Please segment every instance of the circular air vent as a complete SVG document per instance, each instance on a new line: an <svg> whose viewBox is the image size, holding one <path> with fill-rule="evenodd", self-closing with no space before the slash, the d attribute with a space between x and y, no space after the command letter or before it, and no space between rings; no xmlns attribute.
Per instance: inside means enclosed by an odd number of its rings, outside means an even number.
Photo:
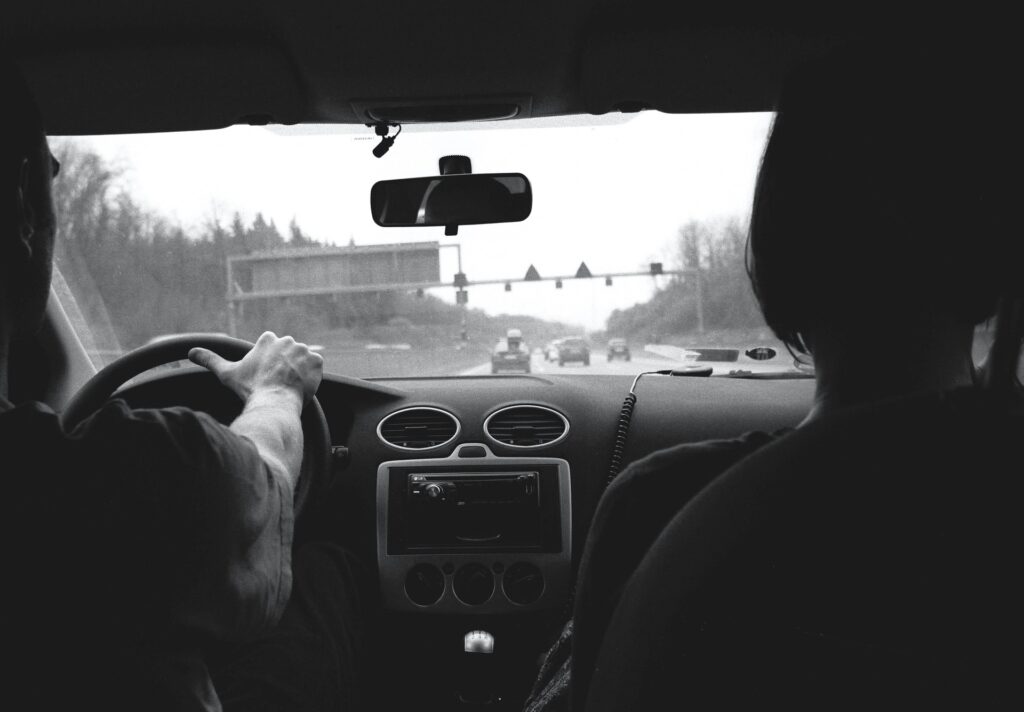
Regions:
<svg viewBox="0 0 1024 712"><path fill-rule="evenodd" d="M559 412L547 407L535 405L517 405L503 408L490 415L484 423L484 431L492 440L511 447L530 448L549 445L559 441L567 435L569 426L567 419Z"/></svg>
<svg viewBox="0 0 1024 712"><path fill-rule="evenodd" d="M421 450L443 446L456 438L460 430L460 424L457 418L449 412L436 408L421 406L403 409L390 414L380 421L377 428L378 435L382 441L393 447L404 450Z"/></svg>

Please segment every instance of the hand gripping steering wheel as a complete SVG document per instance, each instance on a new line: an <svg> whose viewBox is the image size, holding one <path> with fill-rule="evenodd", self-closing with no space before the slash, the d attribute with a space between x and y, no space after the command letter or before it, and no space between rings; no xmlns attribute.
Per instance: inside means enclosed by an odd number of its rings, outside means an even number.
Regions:
<svg viewBox="0 0 1024 712"><path fill-rule="evenodd" d="M119 387L133 377L155 367L187 358L190 350L196 347L205 348L231 361L241 360L254 346L251 342L215 334L185 334L143 346L123 355L96 373L71 400L62 415L62 422L66 430L71 430L105 403ZM327 421L318 400L314 397L307 402L301 414L304 448L300 476L295 490L294 507L297 515L301 512L314 483L326 483L330 465L330 436Z"/></svg>

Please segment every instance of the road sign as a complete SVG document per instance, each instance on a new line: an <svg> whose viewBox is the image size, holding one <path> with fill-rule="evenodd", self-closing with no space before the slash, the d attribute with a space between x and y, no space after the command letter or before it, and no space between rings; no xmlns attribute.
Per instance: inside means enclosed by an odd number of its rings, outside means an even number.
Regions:
<svg viewBox="0 0 1024 712"><path fill-rule="evenodd" d="M357 246L304 248L290 248L227 257L229 301L265 298L397 289L404 285L411 289L440 281L439 243L434 242Z"/></svg>

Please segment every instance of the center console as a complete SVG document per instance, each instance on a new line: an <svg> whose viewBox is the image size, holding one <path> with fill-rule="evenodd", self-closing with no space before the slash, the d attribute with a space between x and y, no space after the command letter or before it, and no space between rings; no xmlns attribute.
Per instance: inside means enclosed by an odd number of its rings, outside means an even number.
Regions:
<svg viewBox="0 0 1024 712"><path fill-rule="evenodd" d="M564 459L536 457L497 457L483 444L463 444L449 457L384 462L379 466L377 480L377 549L381 592L385 608L394 611L473 616L547 610L563 605L568 596L571 560L571 502L569 465Z"/></svg>

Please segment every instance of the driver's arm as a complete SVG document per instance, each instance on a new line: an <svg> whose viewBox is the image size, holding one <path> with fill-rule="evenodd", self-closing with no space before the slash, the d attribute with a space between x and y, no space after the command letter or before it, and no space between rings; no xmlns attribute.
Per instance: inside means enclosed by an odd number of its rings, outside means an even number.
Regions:
<svg viewBox="0 0 1024 712"><path fill-rule="evenodd" d="M219 639L255 634L278 621L290 594L294 493L302 458L301 408L320 382L322 358L291 338L278 338L268 331L242 360L232 363L201 349L194 349L189 358L211 370L246 402L242 413L228 428L204 413L181 408L131 410L121 401L111 402L69 435L73 453L67 459L87 477L69 478L57 509L80 545L87 545L90 555L85 559L100 604L126 619L138 619L143 627L170 625Z"/></svg>
<svg viewBox="0 0 1024 712"><path fill-rule="evenodd" d="M297 482L303 451L303 439L299 418L304 403L314 395L322 375L322 358L290 337L277 338L272 332L265 332L246 356L238 362L229 362L208 350L200 348L193 349L188 356L194 362L211 370L225 386L236 392L245 403L244 411L230 426L234 432L252 441L266 465L294 487Z"/></svg>
<svg viewBox="0 0 1024 712"><path fill-rule="evenodd" d="M279 338L265 331L251 351L239 362L230 362L204 349L192 349L189 358L212 371L224 385L237 393L245 402L243 412L229 427L242 443L254 447L263 468L222 460L223 469L204 490L218 505L222 521L207 522L218 534L214 541L223 549L208 558L215 568L196 589L199 598L188 605L194 618L186 623L219 636L246 632L278 619L290 593L292 528L294 523L292 501L303 457L303 437L300 420L303 404L314 395L322 376L322 358L290 337ZM229 441L228 433L206 430L214 450L244 458L246 450Z"/></svg>

